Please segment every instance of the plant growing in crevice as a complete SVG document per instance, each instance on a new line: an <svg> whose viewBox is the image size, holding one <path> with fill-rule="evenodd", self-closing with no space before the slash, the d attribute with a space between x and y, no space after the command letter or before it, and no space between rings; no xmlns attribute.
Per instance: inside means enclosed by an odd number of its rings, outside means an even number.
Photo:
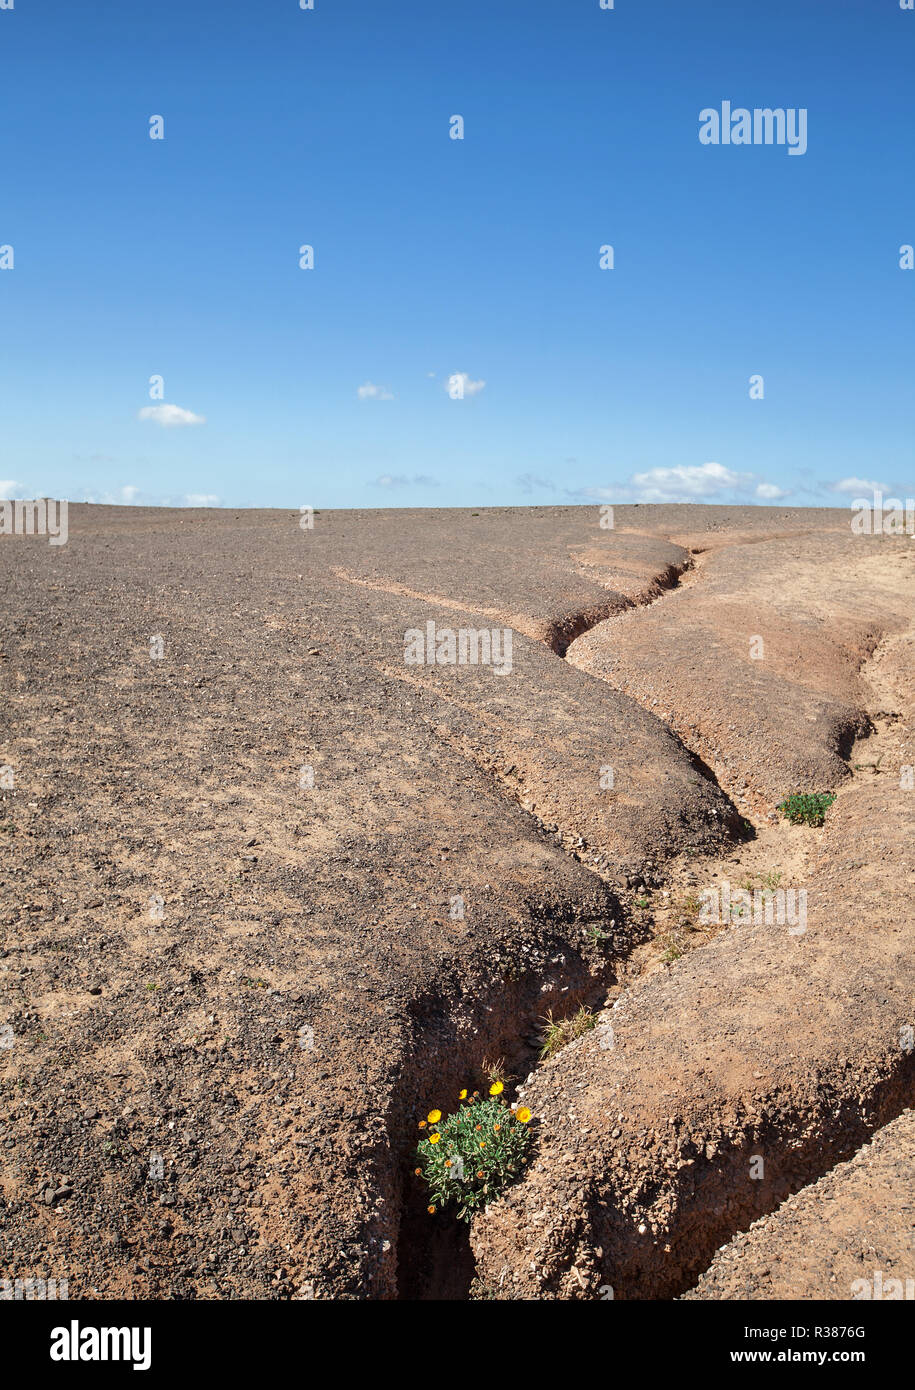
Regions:
<svg viewBox="0 0 915 1390"><path fill-rule="evenodd" d="M497 1198L520 1177L529 1159L532 1140L530 1128L531 1111L522 1105L513 1112L502 1098L503 1084L495 1081L485 1099L476 1091L470 1096L463 1090L459 1109L443 1119L441 1111L434 1109L419 1124L421 1129L430 1131L417 1144L419 1165L414 1172L428 1183L430 1200L427 1211L431 1214L453 1205L457 1207L457 1219L466 1221Z"/></svg>
<svg viewBox="0 0 915 1390"><path fill-rule="evenodd" d="M678 925L689 931L700 931L700 915L702 904L700 900L693 891L689 891L680 897L674 899L672 906Z"/></svg>
<svg viewBox="0 0 915 1390"><path fill-rule="evenodd" d="M681 958L685 954L675 934L671 931L664 940L665 950L661 957L662 962L669 965Z"/></svg>
<svg viewBox="0 0 915 1390"><path fill-rule="evenodd" d="M781 811L789 821L795 824L805 823L811 826L818 827L824 825L826 809L836 800L835 794L830 792L816 793L807 793L793 792L776 809Z"/></svg>
<svg viewBox="0 0 915 1390"><path fill-rule="evenodd" d="M597 1019L590 1009L581 1005L576 1013L562 1020L554 1020L551 1009L544 1017L542 1040L539 1057L541 1061L547 1060L563 1047L596 1026Z"/></svg>

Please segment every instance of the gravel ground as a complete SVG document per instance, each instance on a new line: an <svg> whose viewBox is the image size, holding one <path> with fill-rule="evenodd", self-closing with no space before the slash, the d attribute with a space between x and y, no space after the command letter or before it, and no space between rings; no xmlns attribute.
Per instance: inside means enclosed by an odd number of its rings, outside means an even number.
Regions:
<svg viewBox="0 0 915 1390"><path fill-rule="evenodd" d="M648 1022L643 1066L631 1108L618 1100L619 1079L571 1064L594 1034L539 1070L555 1097L538 1112L541 1151L513 1198L521 1210L547 1170L549 1201L570 1201L561 1222L592 1224L591 1199L561 1117L585 1091L589 1145L608 1172L618 1109L646 1116L636 1133L650 1187L668 1150L649 1135L677 1115L701 1133L707 1111L757 1101L777 1108L788 1077L821 1158L785 1161L762 1204L816 1175L887 1116L908 1083L881 1040L909 1009L906 923L898 915L894 875L905 872L912 798L899 798L867 772L844 789L813 869L829 887L830 911L812 915L804 950L736 929L706 940L671 970L660 960L654 903L690 872L746 851L746 817L772 792L759 768L771 761L774 709L789 676L783 746L833 768L869 708L856 656L879 640L888 750L897 748L910 695L911 566L904 543L849 556L846 513L730 508L616 508L616 530L601 530L596 508L322 513L300 528L297 514L71 506L69 543L54 549L37 537L7 537L0 546L4 622L0 641L0 1084L6 1115L0 1164L0 1276L68 1279L71 1298L394 1298L466 1295L472 1261L451 1230L425 1220L423 1194L411 1175L416 1116L502 1059L524 1077L535 1063L538 1023L545 1011L620 1005ZM825 609L814 677L805 704L802 650L778 680L750 698L734 657L708 699L712 719L730 693L745 709L765 698L739 769L754 797L716 767L705 736L689 740L690 694L709 674L695 634L655 651L659 673L674 665L679 679L653 707L634 675L654 639L636 625L699 595L707 575L740 592L741 548L763 558L773 586L784 585L787 542L802 553L791 607L811 588L807 546L825 547L813 568L852 565L874 601L868 625L844 609L829 625L829 582L815 589ZM404 632L424 626L513 629L512 672L497 676L490 665L405 665ZM684 1188L676 1190L684 1230L705 1259L761 1208L743 1201L714 1221ZM632 669L617 683L583 667L575 653L604 627L631 625ZM629 1262L633 1296L670 1296L697 1262ZM484 1281L516 1257L503 1251L499 1203L478 1223L474 1243ZM543 1283L524 1274L505 1287L580 1297L584 1267L572 1274L575 1242L560 1244L568 1263ZM838 1037L856 1084L839 1086L851 1107L825 1140ZM740 1064L730 1054L733 1037L766 1023L765 1058L750 1050ZM682 633L697 632L709 615L683 618ZM845 653L834 689L831 652Z"/></svg>

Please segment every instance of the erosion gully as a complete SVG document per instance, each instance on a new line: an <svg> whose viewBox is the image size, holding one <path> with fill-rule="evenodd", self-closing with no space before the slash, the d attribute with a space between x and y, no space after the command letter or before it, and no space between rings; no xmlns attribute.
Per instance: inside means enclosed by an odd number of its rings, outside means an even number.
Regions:
<svg viewBox="0 0 915 1390"><path fill-rule="evenodd" d="M424 1196L414 1178L415 1120L430 1070L434 1070L445 1093L455 1091L489 1059L504 1058L510 1075L524 1083L538 1064L538 1030L544 1010L543 975L535 973L506 990L503 984L480 995L468 1012L464 1000L456 1010L440 999L426 1001L427 1019L418 1010L415 1061L404 1068L391 1126L392 1147L403 1155L399 1186L400 1218L397 1245L398 1298L405 1300L466 1300L474 1297L475 1268L468 1225L445 1213L429 1218ZM721 855L699 859L683 856L667 863L659 888L641 888L618 900L617 923L630 946L605 958L601 969L568 951L558 979L566 1017L583 1004L598 1012L611 1006L634 980L650 972L670 969L670 945L675 941L678 954L699 948L728 926L681 933L682 901L697 883L711 883L721 876L755 876L778 867L788 883L803 881L821 832L736 808L735 812L749 827L746 838ZM566 658L573 643L595 626L633 608L661 602L671 593L698 581L705 552L697 546L682 564L668 567L637 599L592 609L556 624L542 639L560 660ZM854 745L842 750L852 778L863 777L885 755L897 715L887 709L888 692L880 675L879 650L874 651L862 672L870 681L877 707L868 710L869 729ZM589 846L559 826L550 834L555 843L603 883L610 883L591 860ZM732 799L717 773L669 721L662 719L700 771ZM850 1155L825 1156L821 1168L798 1175L797 1190L814 1181ZM903 1089L874 1128L880 1128L915 1101L915 1095ZM490 771L499 790L510 796L511 786ZM695 1285L696 1274L672 1295ZM722 1196L729 1176L721 1172ZM542 833L550 833L534 815ZM745 1228L737 1223L730 1236ZM555 939L545 949L556 951Z"/></svg>

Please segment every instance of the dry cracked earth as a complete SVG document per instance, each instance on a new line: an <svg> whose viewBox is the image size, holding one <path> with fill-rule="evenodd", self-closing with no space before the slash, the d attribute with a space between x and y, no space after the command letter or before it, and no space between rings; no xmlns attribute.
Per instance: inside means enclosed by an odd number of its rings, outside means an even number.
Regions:
<svg viewBox="0 0 915 1390"><path fill-rule="evenodd" d="M854 1299L865 1282L915 1276L914 1104L915 544L905 536L854 537L846 510L621 506L608 530L591 508L328 512L303 530L297 512L71 507L68 544L19 535L2 540L0 868L0 1270L6 1278L67 1278L70 1298L241 1299ZM455 1096L500 1057L533 1115L533 1158L523 1178L465 1228L443 1213L431 1218L413 1168L417 1116ZM404 633L425 626L512 629L512 667L406 664ZM794 915L724 908L714 922L695 907L724 885L794 892ZM597 1024L540 1064L536 1043L545 1012L565 1018L584 1004ZM823 827L792 826L775 808L792 791L834 791Z"/></svg>

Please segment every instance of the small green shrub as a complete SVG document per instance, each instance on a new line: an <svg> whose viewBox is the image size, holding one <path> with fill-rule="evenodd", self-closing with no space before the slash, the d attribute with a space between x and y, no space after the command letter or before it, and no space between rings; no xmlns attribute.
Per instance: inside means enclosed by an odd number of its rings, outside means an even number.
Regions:
<svg viewBox="0 0 915 1390"><path fill-rule="evenodd" d="M531 1143L530 1110L522 1105L514 1113L501 1098L502 1085L496 1081L490 1089L494 1094L483 1100L476 1091L470 1098L462 1091L460 1108L443 1120L440 1111L433 1109L419 1127L431 1131L418 1142L417 1151L420 1164L415 1171L428 1182L430 1201L428 1209L431 1215L453 1204L457 1206L457 1219L469 1221L474 1213L494 1200L521 1175L528 1158Z"/></svg>
<svg viewBox="0 0 915 1390"><path fill-rule="evenodd" d="M812 826L820 826L824 824L826 810L836 800L835 793L791 793L777 808L794 824L805 823Z"/></svg>

